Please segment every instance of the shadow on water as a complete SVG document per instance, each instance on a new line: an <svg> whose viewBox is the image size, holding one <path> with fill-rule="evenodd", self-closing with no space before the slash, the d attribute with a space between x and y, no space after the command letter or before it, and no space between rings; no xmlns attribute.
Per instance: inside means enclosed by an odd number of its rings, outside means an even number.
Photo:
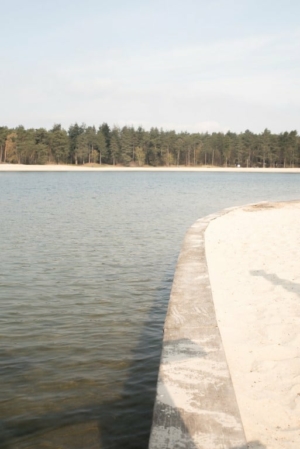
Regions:
<svg viewBox="0 0 300 449"><path fill-rule="evenodd" d="M138 343L131 353L132 362L128 370L128 375L119 399L98 404L86 404L85 408L75 409L66 409L56 413L51 413L33 417L29 419L21 418L0 423L0 449L25 449L34 447L38 449L46 448L53 449L121 449L147 449L152 421L152 417L163 334L163 327L172 281L170 275L158 289L155 300L143 325Z"/></svg>
<svg viewBox="0 0 300 449"><path fill-rule="evenodd" d="M154 302L144 323L137 346L132 350L132 362L120 397L116 400L99 404L87 404L84 408L64 410L58 413L51 413L29 419L20 419L0 424L0 448L6 449L25 448L75 449L147 449L152 422L152 417L156 391L157 376L159 367L163 332L163 327L172 281L169 276L158 291ZM174 408L166 406L166 410L161 411L167 415L171 413L177 413L178 428L188 436L189 432L180 415ZM232 447L227 449L266 449L259 441L248 442L245 446ZM165 348L174 352L181 343L186 345L187 341L177 342L166 343ZM263 275L277 283L280 279L275 275L268 275L262 272L255 272L254 275ZM190 436L186 449L197 449ZM201 357L206 355L199 350L195 357ZM284 281L284 287L288 286L288 281Z"/></svg>
<svg viewBox="0 0 300 449"><path fill-rule="evenodd" d="M132 362L120 397L116 400L99 404L87 404L84 408L65 410L59 413L51 413L29 419L21 419L0 425L0 448L6 449L25 448L76 449L147 449L152 422L152 418L163 335L163 326L171 287L172 279L168 278L157 293L156 298L145 322L137 345L132 352ZM197 445L193 442L189 430L183 421L179 411L170 406L166 405L159 412L170 419L175 420L182 435L186 435L187 443L185 449L197 449ZM172 353L176 358L176 351L183 345L189 358L194 357L205 357L205 351L190 345L188 340L165 342L165 350ZM243 446L238 446L227 449L267 449L258 441L252 441ZM254 275L263 275L257 271Z"/></svg>
<svg viewBox="0 0 300 449"><path fill-rule="evenodd" d="M282 279L275 274L269 274L267 273L263 270L254 270L249 273L253 276L259 276L264 278L276 286L281 286L286 290L292 293L294 293L300 296L300 284L298 283L292 282L288 280Z"/></svg>
<svg viewBox="0 0 300 449"><path fill-rule="evenodd" d="M155 399L158 370L159 368L163 334L163 327L169 299L172 282L171 275L163 284L157 293L156 297L145 322L137 345L132 352L133 361L130 367L128 376L123 388L122 396L118 400L106 405L106 413L104 419L99 424L99 430L101 442L100 447L104 449L146 449L148 445L152 421L153 408ZM118 420L118 426L114 425Z"/></svg>

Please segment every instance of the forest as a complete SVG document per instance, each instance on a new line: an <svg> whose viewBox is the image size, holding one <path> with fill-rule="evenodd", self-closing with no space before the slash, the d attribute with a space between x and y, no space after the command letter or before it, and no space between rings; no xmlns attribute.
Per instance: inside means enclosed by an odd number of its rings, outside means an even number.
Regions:
<svg viewBox="0 0 300 449"><path fill-rule="evenodd" d="M255 134L248 130L239 134L231 132L195 133L168 131L156 128L152 128L148 131L140 127L135 128L130 126L118 127L111 127L106 123L101 124L98 128L94 126L79 125L75 123L70 126L68 130L63 129L60 124L55 124L49 131L43 128L33 129L25 129L22 125L12 129L5 126L0 127L0 163L31 164L104 164L128 166L219 166L228 167L232 166L251 167L299 167L300 161L300 137L295 130L278 134L274 134L266 128L261 134Z"/></svg>

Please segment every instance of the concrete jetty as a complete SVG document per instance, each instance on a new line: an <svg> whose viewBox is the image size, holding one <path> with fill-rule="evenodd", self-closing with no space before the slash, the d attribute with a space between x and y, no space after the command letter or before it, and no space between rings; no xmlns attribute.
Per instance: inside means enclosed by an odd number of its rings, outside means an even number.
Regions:
<svg viewBox="0 0 300 449"><path fill-rule="evenodd" d="M176 269L165 323L162 353L157 386L157 391L149 449L238 449L247 448L243 427L216 319L205 254L204 234L209 222L233 209L226 209L220 213L213 214L199 220L188 230L183 243Z"/></svg>

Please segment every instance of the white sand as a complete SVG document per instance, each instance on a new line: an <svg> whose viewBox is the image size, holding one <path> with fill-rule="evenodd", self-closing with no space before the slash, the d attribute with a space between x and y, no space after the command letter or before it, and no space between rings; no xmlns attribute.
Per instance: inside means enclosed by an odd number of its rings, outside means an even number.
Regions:
<svg viewBox="0 0 300 449"><path fill-rule="evenodd" d="M206 248L208 265L217 317L249 447L253 448L284 449L300 449L300 202L290 202L246 207L235 210L211 222L206 232Z"/></svg>
<svg viewBox="0 0 300 449"><path fill-rule="evenodd" d="M106 165L91 166L83 165L85 166L67 165L53 165L49 164L45 165L34 165L12 164L2 164L0 166L0 172L3 171L185 171L189 172L198 171L236 172L248 172L291 173L300 173L300 168L285 168L287 169L279 168L280 169L272 168L257 168L215 167L204 166L188 167L184 166L160 167L129 167Z"/></svg>

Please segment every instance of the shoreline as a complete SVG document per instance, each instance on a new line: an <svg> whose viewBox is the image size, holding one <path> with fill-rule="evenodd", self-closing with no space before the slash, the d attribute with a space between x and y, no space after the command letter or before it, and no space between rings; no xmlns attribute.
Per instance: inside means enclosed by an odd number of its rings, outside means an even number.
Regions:
<svg viewBox="0 0 300 449"><path fill-rule="evenodd" d="M300 200L283 202L264 202L226 209L196 221L186 233L176 267L164 329L164 333L149 449L171 449L176 446L198 449L238 448L265 449L298 449L300 445L299 425L300 413L300 338L298 330L300 325L300 275L299 271L300 247Z"/></svg>
<svg viewBox="0 0 300 449"><path fill-rule="evenodd" d="M77 172L105 172L109 171L118 172L156 172L154 171L163 172L161 171L170 172L227 172L258 173L296 173L300 174L300 168L262 168L228 167L195 166L186 167L188 166L156 167L151 167L147 166L143 167L135 167L113 166L109 165L97 166L59 165L52 164L42 165L7 164L1 163L0 166L0 172Z"/></svg>
<svg viewBox="0 0 300 449"><path fill-rule="evenodd" d="M213 214L197 220L186 233L177 262L164 327L162 349L149 445L149 449L170 449L182 447L194 449L213 449L246 448L246 440L239 410L216 318L205 255L205 232L211 221L216 219L221 214L227 213L230 209L226 209L220 213Z"/></svg>

